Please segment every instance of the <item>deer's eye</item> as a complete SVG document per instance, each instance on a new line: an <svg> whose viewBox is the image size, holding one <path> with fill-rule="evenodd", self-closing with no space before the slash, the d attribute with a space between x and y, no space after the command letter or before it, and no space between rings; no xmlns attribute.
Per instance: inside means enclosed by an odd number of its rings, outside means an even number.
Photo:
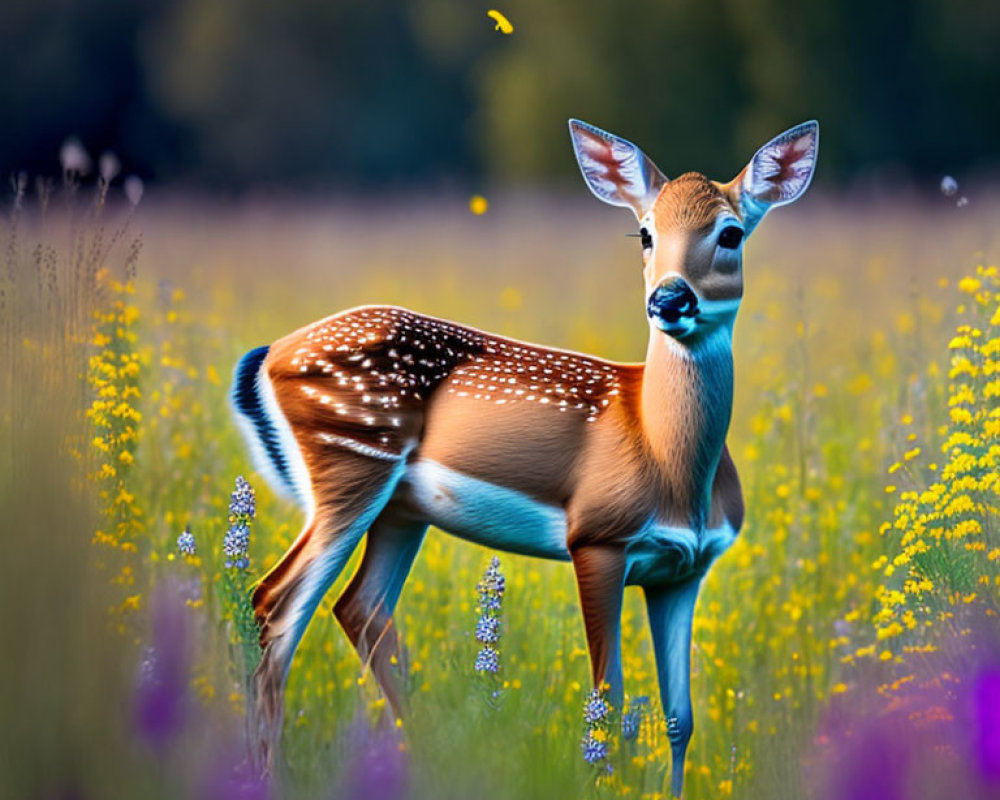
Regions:
<svg viewBox="0 0 1000 800"><path fill-rule="evenodd" d="M726 226L720 233L718 239L718 245L723 248L728 249L735 249L739 247L743 237L743 232L739 227L733 226Z"/></svg>
<svg viewBox="0 0 1000 800"><path fill-rule="evenodd" d="M641 227L640 232L641 246L644 251L653 247L653 242L652 237L646 227Z"/></svg>

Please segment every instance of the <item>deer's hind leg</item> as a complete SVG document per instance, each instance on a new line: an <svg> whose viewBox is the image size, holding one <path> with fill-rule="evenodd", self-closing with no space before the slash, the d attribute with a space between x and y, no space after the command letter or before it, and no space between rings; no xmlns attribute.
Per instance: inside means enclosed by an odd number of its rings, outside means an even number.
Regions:
<svg viewBox="0 0 1000 800"><path fill-rule="evenodd" d="M270 770L280 740L284 709L284 691L293 656L308 624L324 595L339 575L362 536L388 501L404 467L404 461L388 464L352 454L340 454L313 479L314 512L299 537L284 556L261 581L253 593L252 602L260 630L261 660L253 678L250 711L250 743L256 764L264 771Z"/></svg>
<svg viewBox="0 0 1000 800"><path fill-rule="evenodd" d="M367 534L363 559L348 586L335 604L334 613L365 665L369 666L397 718L403 716L405 699L399 684L400 660L399 642L392 616L403 586L426 533L428 523L404 514L390 504L372 524Z"/></svg>

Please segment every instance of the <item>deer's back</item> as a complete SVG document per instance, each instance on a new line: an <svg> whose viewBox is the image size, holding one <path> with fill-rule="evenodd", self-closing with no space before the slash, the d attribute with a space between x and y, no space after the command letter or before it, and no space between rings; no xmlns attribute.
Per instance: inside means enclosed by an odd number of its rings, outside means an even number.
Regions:
<svg viewBox="0 0 1000 800"><path fill-rule="evenodd" d="M621 366L603 360L508 339L471 328L392 306L369 306L344 311L295 331L272 345L265 366L279 402L300 442L307 450L350 447L363 454L396 458L419 443L426 431L432 433L432 449L437 453L449 440L464 453L488 450L466 444L490 429L498 447L522 454L526 438L534 437L542 449L566 451L568 443L582 435L583 427L596 421L622 392ZM537 435L539 417L546 418L553 436ZM434 424L427 426L431 408L435 411Z"/></svg>

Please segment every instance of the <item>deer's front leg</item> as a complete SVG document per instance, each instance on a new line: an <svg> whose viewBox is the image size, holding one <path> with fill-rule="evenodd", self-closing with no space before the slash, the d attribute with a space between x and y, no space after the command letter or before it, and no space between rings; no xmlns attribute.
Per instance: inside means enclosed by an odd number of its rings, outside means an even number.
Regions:
<svg viewBox="0 0 1000 800"><path fill-rule="evenodd" d="M671 788L673 796L680 797L682 792L686 751L693 729L693 717L690 693L690 658L693 615L701 578L696 578L680 584L644 589L655 655L662 704L667 723L667 731L671 746Z"/></svg>
<svg viewBox="0 0 1000 800"><path fill-rule="evenodd" d="M623 548L604 545L590 545L573 549L572 555L590 655L594 688L599 688L605 683L610 685L609 699L614 708L620 712L623 699L623 682L621 660L621 614L625 569L625 556Z"/></svg>

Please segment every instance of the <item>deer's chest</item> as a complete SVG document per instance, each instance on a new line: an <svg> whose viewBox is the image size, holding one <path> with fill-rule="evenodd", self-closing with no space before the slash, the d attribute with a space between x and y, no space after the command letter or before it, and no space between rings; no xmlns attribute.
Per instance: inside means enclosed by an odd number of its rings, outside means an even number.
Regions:
<svg viewBox="0 0 1000 800"><path fill-rule="evenodd" d="M728 521L724 521L721 525L699 531L686 527L653 522L649 523L634 536L626 547L627 561L626 582L630 584L653 585L677 582L706 572L714 560L732 545L735 540L737 533Z"/></svg>

